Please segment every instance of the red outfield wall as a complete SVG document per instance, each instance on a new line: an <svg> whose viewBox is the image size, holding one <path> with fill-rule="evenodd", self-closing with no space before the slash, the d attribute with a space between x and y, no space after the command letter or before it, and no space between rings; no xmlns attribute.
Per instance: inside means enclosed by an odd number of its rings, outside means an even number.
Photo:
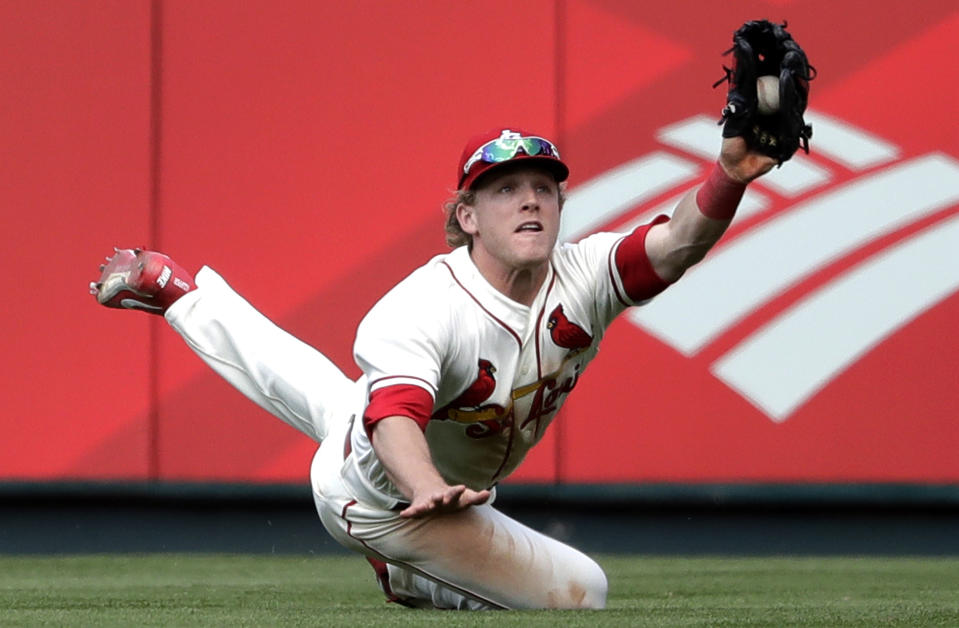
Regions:
<svg viewBox="0 0 959 628"><path fill-rule="evenodd" d="M918 5L812 0L738 2L736 16L718 3L578 0L511 2L338 3L201 1L0 2L3 98L0 209L4 218L3 451L0 478L8 480L117 479L303 481L314 444L254 406L209 372L161 320L96 308L84 288L112 244L159 246L193 269L209 263L270 317L328 354L353 376L352 335L364 311L391 285L443 247L440 205L455 182L453 171L463 140L477 130L504 124L528 127L557 138L573 171L563 233L571 239L597 229L626 228L696 184L714 158L722 93L713 89L732 30L748 18L786 19L820 71L812 92L813 150L754 187L729 235L705 261L649 308L625 315L610 328L600 353L543 442L513 480L526 482L781 481L959 483L959 342L953 328L959 311L959 138L955 121L957 72L949 54L959 36L959 13L951 0L929 0Z"/></svg>

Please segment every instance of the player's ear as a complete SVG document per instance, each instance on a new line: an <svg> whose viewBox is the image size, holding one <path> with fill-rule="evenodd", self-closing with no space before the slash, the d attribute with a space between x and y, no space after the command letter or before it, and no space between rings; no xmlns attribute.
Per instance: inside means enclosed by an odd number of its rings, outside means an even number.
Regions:
<svg viewBox="0 0 959 628"><path fill-rule="evenodd" d="M462 230L469 235L474 235L478 232L478 228L475 217L475 207L461 202L456 206L456 216Z"/></svg>

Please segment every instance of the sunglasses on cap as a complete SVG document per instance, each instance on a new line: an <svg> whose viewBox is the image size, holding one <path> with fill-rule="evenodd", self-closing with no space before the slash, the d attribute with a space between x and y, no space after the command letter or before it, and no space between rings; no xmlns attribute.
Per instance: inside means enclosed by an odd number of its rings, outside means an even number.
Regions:
<svg viewBox="0 0 959 628"><path fill-rule="evenodd" d="M465 163L463 169L464 175L468 174L473 165L480 161L493 164L504 162L512 159L521 152L529 156L544 156L560 159L559 152L555 145L545 138L533 136L524 137L518 134L508 135L504 133L501 137L495 139L479 147Z"/></svg>

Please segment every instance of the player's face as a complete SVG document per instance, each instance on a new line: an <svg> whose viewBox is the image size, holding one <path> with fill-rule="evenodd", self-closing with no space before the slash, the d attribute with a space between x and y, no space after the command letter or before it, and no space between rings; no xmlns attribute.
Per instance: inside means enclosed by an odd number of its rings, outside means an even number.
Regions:
<svg viewBox="0 0 959 628"><path fill-rule="evenodd" d="M473 257L478 264L489 262L499 265L501 270L508 271L535 269L545 266L558 237L560 218L559 185L548 171L536 167L519 165L500 172L493 172L475 188L476 198L473 206L460 213L461 223L465 231L473 236Z"/></svg>

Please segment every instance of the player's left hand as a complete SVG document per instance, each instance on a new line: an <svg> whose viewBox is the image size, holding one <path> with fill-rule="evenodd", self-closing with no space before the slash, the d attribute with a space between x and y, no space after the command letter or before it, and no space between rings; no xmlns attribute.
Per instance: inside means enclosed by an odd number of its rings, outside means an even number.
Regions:
<svg viewBox="0 0 959 628"><path fill-rule="evenodd" d="M486 503L491 495L489 490L476 491L468 488L464 485L442 487L422 495L414 495L411 505L400 512L400 516L406 518L418 518L430 515L460 511L475 505L480 505Z"/></svg>
<svg viewBox="0 0 959 628"><path fill-rule="evenodd" d="M723 139L719 162L728 176L742 183L748 183L766 173L778 163L777 159L751 149L747 145L746 141L741 137L729 137Z"/></svg>
<svg viewBox="0 0 959 628"><path fill-rule="evenodd" d="M777 24L764 20L747 21L733 35L733 45L725 54L733 54L732 68L724 66L725 76L713 86L728 82L727 101L722 113L723 137L743 137L752 149L770 156L782 163L789 160L798 149L809 152L809 141L812 136L812 127L804 121L804 116L808 103L809 83L816 75L815 68L809 64L806 53L786 29L786 23ZM775 78L778 91L778 101L775 106L763 107L757 84L761 77Z"/></svg>

